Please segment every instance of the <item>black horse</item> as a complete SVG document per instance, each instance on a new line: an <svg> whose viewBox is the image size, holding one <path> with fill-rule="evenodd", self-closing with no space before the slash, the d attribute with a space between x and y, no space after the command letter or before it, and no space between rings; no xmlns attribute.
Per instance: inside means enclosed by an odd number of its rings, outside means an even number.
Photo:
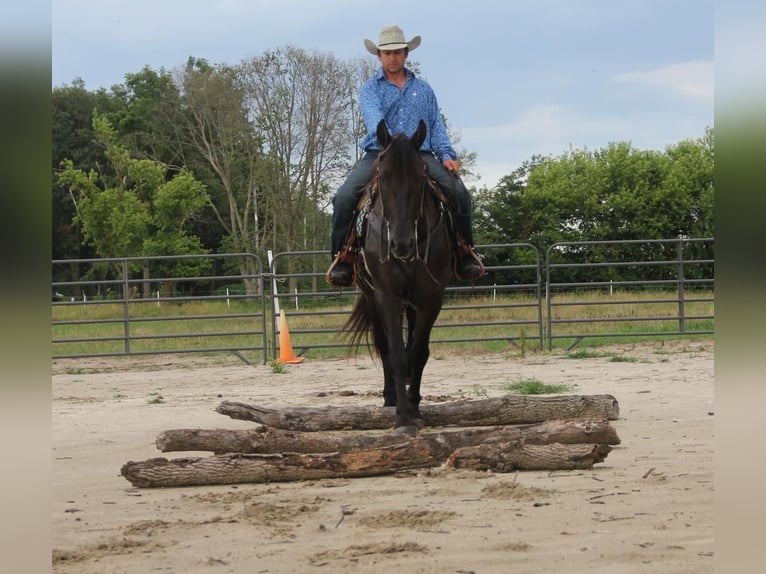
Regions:
<svg viewBox="0 0 766 574"><path fill-rule="evenodd" d="M382 148L378 158L377 171L368 189L371 206L368 211L360 252L355 261L356 281L360 291L351 314L344 327L357 348L371 334L374 348L381 360L384 372L384 406L396 406L396 427L398 432L417 433L413 420L420 417L419 410L421 377L429 356L430 333L442 307L445 288L452 274L453 242L451 238L448 208L438 185L429 177L419 149L426 135L426 125L421 121L414 135L399 134L392 136L382 120L377 127L377 136ZM406 313L406 345L403 324Z"/></svg>

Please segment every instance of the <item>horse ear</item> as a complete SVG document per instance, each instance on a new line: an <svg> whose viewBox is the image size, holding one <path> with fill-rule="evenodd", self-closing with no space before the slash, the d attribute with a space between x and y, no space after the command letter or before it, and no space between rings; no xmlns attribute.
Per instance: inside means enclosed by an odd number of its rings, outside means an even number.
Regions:
<svg viewBox="0 0 766 574"><path fill-rule="evenodd" d="M419 150L426 137L427 131L425 122L421 119L419 122L418 127L415 133L411 139L417 150Z"/></svg>
<svg viewBox="0 0 766 574"><path fill-rule="evenodd" d="M376 132L377 138L383 149L387 147L390 142L391 137L386 125L384 119L381 119L377 126Z"/></svg>

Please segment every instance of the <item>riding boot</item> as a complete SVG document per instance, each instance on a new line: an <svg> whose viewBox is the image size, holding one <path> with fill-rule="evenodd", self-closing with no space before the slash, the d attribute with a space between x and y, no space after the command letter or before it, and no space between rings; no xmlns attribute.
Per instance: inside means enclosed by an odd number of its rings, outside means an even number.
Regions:
<svg viewBox="0 0 766 574"><path fill-rule="evenodd" d="M470 212L455 214L456 225L458 238L457 259L456 273L459 279L466 280L477 279L484 275L485 270L480 257L473 248L473 238Z"/></svg>
<svg viewBox="0 0 766 574"><path fill-rule="evenodd" d="M372 177L374 164L378 155L378 151L368 151L356 164L333 198L333 212L331 244L332 263L327 274L327 279L330 284L343 287L352 284L354 277L353 265L354 261L354 254L349 243L351 236L354 232L352 225L355 211L362 191Z"/></svg>
<svg viewBox="0 0 766 574"><path fill-rule="evenodd" d="M350 248L349 240L351 221L354 215L344 213L340 206L336 205L333 215L333 224L331 238L331 265L327 273L327 282L334 286L341 287L351 286L354 279L353 260L354 262L353 253Z"/></svg>
<svg viewBox="0 0 766 574"><path fill-rule="evenodd" d="M484 268L478 255L473 249L473 237L471 223L472 202L470 194L460 178L448 172L441 162L432 154L424 154L423 156L428 166L429 173L437 182L449 200L451 210L454 216L458 246L456 250L457 257L455 272L458 278L465 280L475 279L484 275Z"/></svg>
<svg viewBox="0 0 766 574"><path fill-rule="evenodd" d="M333 240L331 254L331 265L327 273L327 282L334 286L341 287L349 286L353 283L354 277L354 271L353 266L354 256L346 236L341 236L341 241L337 242ZM335 229L333 229L333 239L335 238Z"/></svg>

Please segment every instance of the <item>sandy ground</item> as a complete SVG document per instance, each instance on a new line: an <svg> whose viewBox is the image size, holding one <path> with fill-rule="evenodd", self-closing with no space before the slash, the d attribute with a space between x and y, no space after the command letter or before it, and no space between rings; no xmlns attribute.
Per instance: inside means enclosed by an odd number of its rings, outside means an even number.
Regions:
<svg viewBox="0 0 766 574"><path fill-rule="evenodd" d="M620 404L620 418L612 422L623 442L591 470L499 474L439 468L371 478L314 480L303 482L138 490L119 474L123 463L158 457L208 456L201 452L160 453L153 444L160 431L178 428L251 428L253 423L232 420L213 411L223 399L267 406L381 404L382 370L364 354L349 360L306 361L278 375L267 365L248 366L234 358L153 357L144 359L55 361L52 380L53 476L53 571L60 573L334 573L403 571L417 573L544 573L712 573L714 544L713 496L713 340L626 345L597 350L633 360L614 361L608 356L572 360L558 353L493 355L447 358L435 350L424 376L423 395L460 397L503 396L503 384L526 379L571 385L573 394L613 394Z"/></svg>

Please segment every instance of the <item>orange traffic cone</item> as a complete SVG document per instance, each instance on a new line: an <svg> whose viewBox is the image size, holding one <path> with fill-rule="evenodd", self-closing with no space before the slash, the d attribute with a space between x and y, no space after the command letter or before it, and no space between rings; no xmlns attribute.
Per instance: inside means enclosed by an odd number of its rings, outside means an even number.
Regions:
<svg viewBox="0 0 766 574"><path fill-rule="evenodd" d="M276 362L293 364L300 363L304 360L304 357L299 357L295 356L292 346L284 310L280 310L280 324L279 335L280 355Z"/></svg>

